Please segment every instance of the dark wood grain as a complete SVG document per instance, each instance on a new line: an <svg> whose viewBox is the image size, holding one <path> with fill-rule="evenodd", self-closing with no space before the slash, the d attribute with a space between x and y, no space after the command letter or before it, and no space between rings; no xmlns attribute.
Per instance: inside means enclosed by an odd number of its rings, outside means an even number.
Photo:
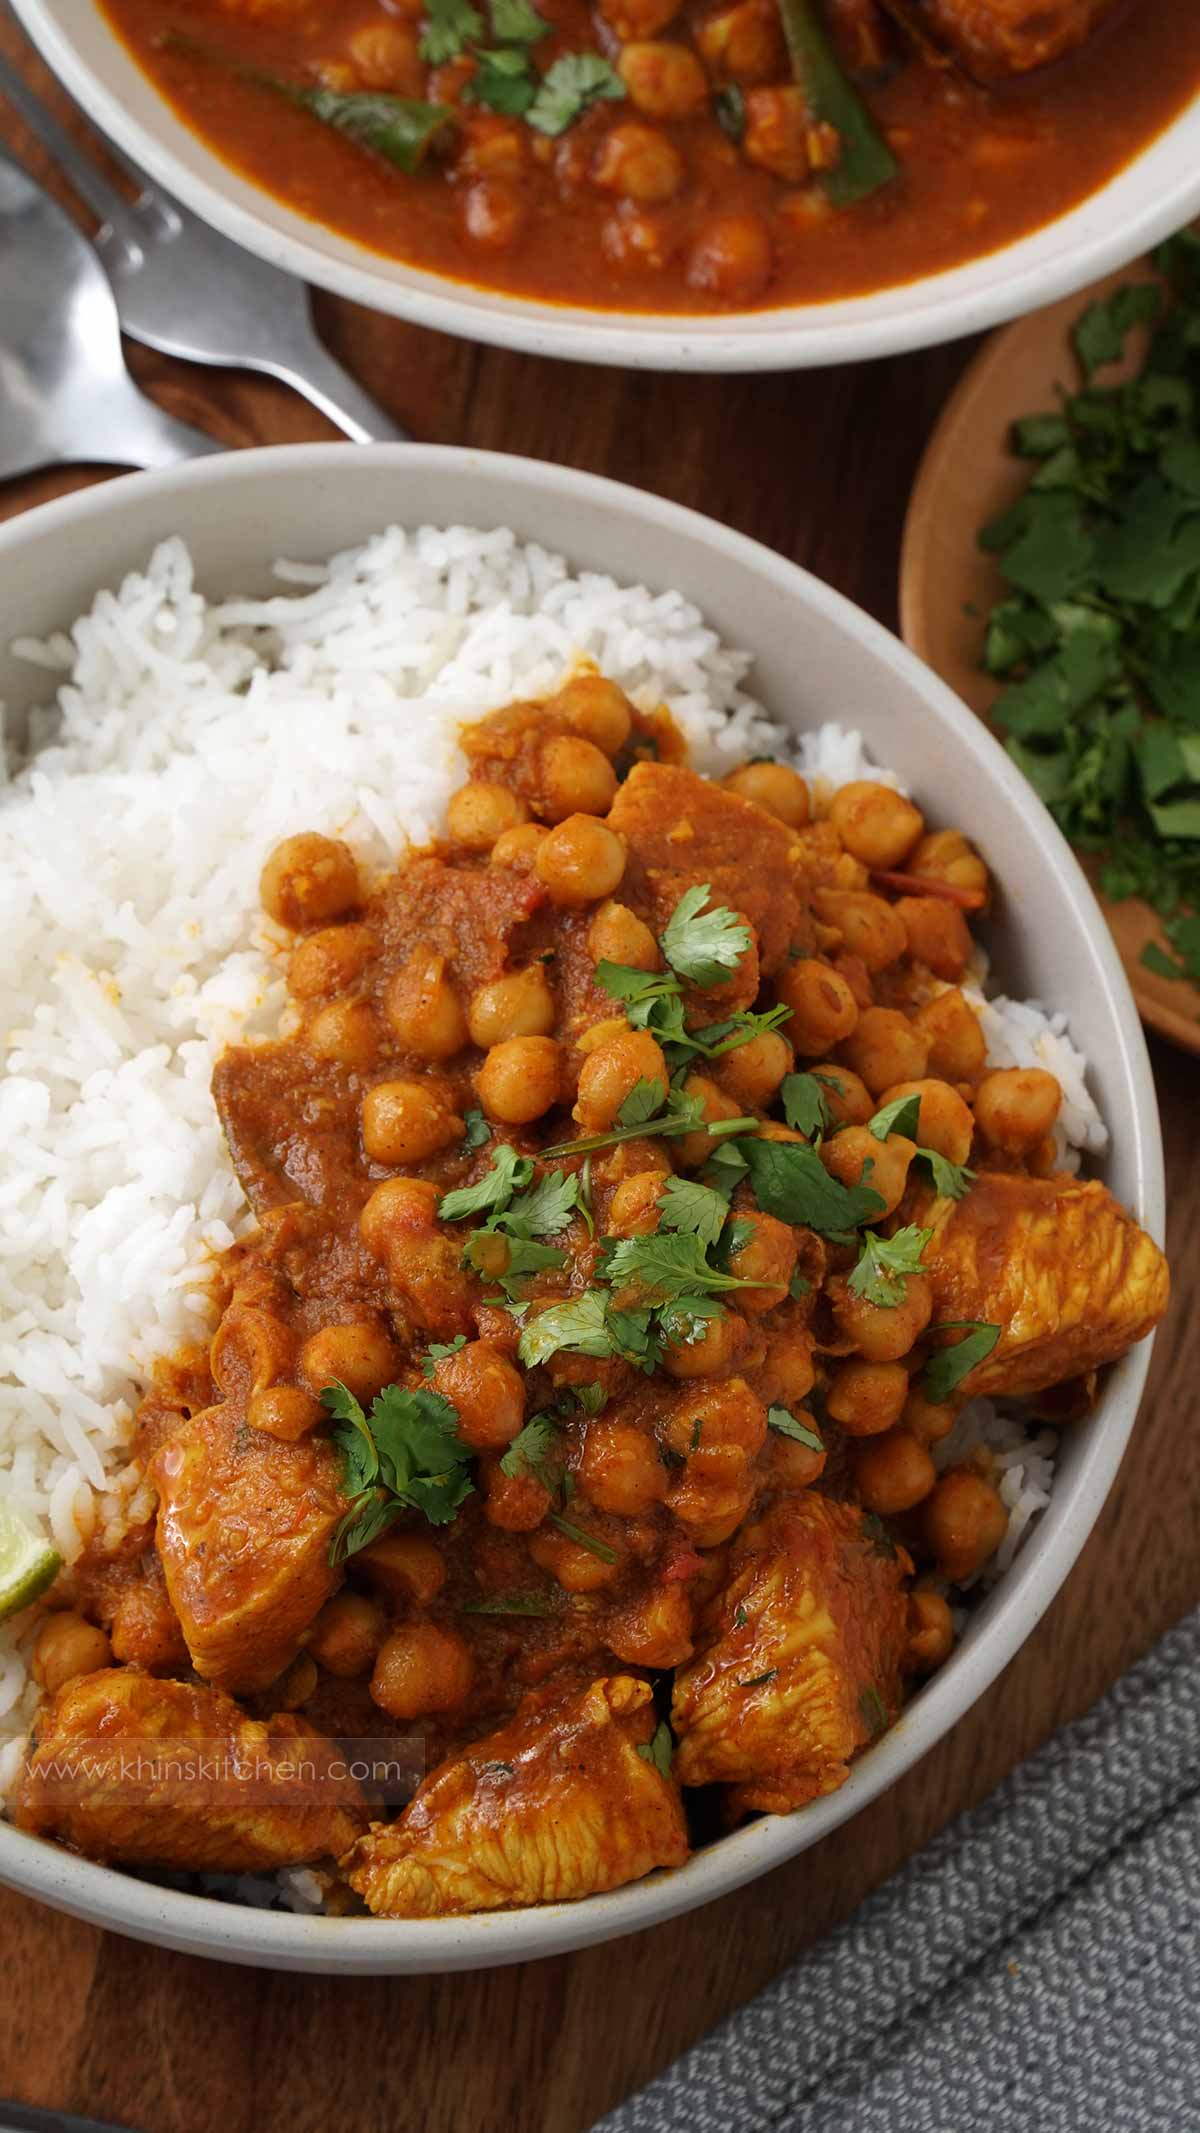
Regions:
<svg viewBox="0 0 1200 2133"><path fill-rule="evenodd" d="M1200 1266L1191 1243L1200 1222L1200 1169L1194 1156L1195 1063L1156 1044L1154 1061L1167 1141L1177 1299L1155 1355L1150 1392L1118 1484L1066 1589L1002 1679L937 1750L854 1823L773 1876L696 1915L615 1946L503 1971L425 1980L320 1980L242 1972L125 1943L0 1891L0 2092L165 2133L310 2133L349 2123L356 2133L579 2133L851 1911L866 1893L1070 1717L1081 1712L1200 1597ZM559 365L474 348L320 298L319 319L328 342L413 435L531 454L626 479L706 511L798 559L894 627L898 542L907 494L928 429L971 350L965 345L877 365L772 378L680 379ZM130 349L131 368L162 405L234 445L325 437L330 427L284 388L239 374L197 370ZM0 487L3 517L102 475L61 468ZM44 166L13 127L9 139L43 175ZM0 47L16 53L16 34L0 28Z"/></svg>

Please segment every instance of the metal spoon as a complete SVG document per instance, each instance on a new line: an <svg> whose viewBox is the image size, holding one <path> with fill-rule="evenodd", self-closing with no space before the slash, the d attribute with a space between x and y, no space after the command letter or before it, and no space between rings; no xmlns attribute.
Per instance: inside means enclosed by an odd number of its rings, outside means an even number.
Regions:
<svg viewBox="0 0 1200 2133"><path fill-rule="evenodd" d="M206 434L165 414L136 388L125 367L116 304L105 272L89 244L65 212L14 162L0 154L0 478L54 463L75 461L155 468L222 449Z"/></svg>

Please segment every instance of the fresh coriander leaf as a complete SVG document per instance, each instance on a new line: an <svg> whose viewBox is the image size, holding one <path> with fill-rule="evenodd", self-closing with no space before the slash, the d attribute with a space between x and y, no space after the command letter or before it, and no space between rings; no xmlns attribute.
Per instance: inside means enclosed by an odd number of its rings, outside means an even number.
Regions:
<svg viewBox="0 0 1200 2133"><path fill-rule="evenodd" d="M672 1773L672 1762L674 1743L670 1725L665 1721L660 1721L650 1741L638 1744L636 1752L641 1758L654 1766L664 1780L669 1780Z"/></svg>
<svg viewBox="0 0 1200 2133"><path fill-rule="evenodd" d="M739 1681L736 1685L747 1688L752 1688L763 1685L775 1678L778 1672L778 1668L770 1668L755 1676Z"/></svg>
<svg viewBox="0 0 1200 2133"><path fill-rule="evenodd" d="M607 1246L602 1272L614 1291L632 1292L638 1304L662 1305L683 1299L754 1286L709 1264L701 1238L693 1233L665 1233L661 1231L619 1239Z"/></svg>
<svg viewBox="0 0 1200 2133"><path fill-rule="evenodd" d="M608 1298L600 1289L590 1289L577 1298L550 1306L530 1319L523 1329L518 1346L518 1359L527 1368L544 1363L560 1350L606 1358L615 1352L615 1344L608 1323Z"/></svg>
<svg viewBox="0 0 1200 2133"><path fill-rule="evenodd" d="M511 1237L556 1235L567 1227L579 1203L579 1176L554 1170L537 1176L533 1184L493 1219Z"/></svg>
<svg viewBox="0 0 1200 2133"><path fill-rule="evenodd" d="M571 1388L580 1407L588 1417L593 1418L602 1412L608 1402L608 1394L604 1385L597 1380Z"/></svg>
<svg viewBox="0 0 1200 2133"><path fill-rule="evenodd" d="M859 1258L848 1277L848 1288L877 1307L890 1308L902 1302L906 1296L908 1279L924 1271L922 1253L932 1237L933 1231L908 1225L888 1239L869 1229L863 1236Z"/></svg>
<svg viewBox="0 0 1200 2133"><path fill-rule="evenodd" d="M658 1079L640 1078L621 1104L617 1113L617 1123L623 1127L640 1126L653 1118L663 1107L666 1101L666 1093Z"/></svg>
<svg viewBox="0 0 1200 2133"><path fill-rule="evenodd" d="M792 1276L788 1286L788 1292L793 1301L800 1301L812 1294L813 1284L806 1276L798 1272Z"/></svg>
<svg viewBox="0 0 1200 2133"><path fill-rule="evenodd" d="M518 45L496 49L481 49L475 52L476 69L462 92L466 100L505 115L520 117L527 113L537 93L537 80L532 70L528 52Z"/></svg>
<svg viewBox="0 0 1200 2133"><path fill-rule="evenodd" d="M601 1539L569 1521L559 1513L550 1512L547 1521L566 1537L605 1563L614 1564L618 1561L617 1551Z"/></svg>
<svg viewBox="0 0 1200 2133"><path fill-rule="evenodd" d="M746 124L745 96L741 88L734 82L718 90L713 98L714 110L718 123L729 138L740 143L745 132Z"/></svg>
<svg viewBox="0 0 1200 2133"><path fill-rule="evenodd" d="M768 1411L768 1425L780 1434L818 1453L823 1453L825 1449L821 1436L803 1424L783 1406L771 1406Z"/></svg>
<svg viewBox="0 0 1200 2133"><path fill-rule="evenodd" d="M781 1085L780 1092L786 1123L811 1141L828 1133L832 1122L832 1113L820 1078L808 1072L788 1074Z"/></svg>
<svg viewBox="0 0 1200 2133"><path fill-rule="evenodd" d="M709 883L693 885L680 899L659 941L668 963L685 980L707 989L721 984L736 970L752 943L748 926L724 905L708 911L703 910L712 892Z"/></svg>
<svg viewBox="0 0 1200 2133"><path fill-rule="evenodd" d="M501 1471L512 1480L529 1477L552 1490L556 1486L562 1455L562 1440L556 1424L547 1414L537 1414L527 1422L502 1455L499 1462Z"/></svg>
<svg viewBox="0 0 1200 2133"><path fill-rule="evenodd" d="M559 1269L567 1264L567 1255L563 1250L521 1237L511 1237L497 1231L483 1229L472 1234L463 1250L463 1263L481 1275L483 1279L494 1282L509 1304L520 1302L525 1294L517 1285L532 1276L548 1269Z"/></svg>
<svg viewBox="0 0 1200 2133"><path fill-rule="evenodd" d="M929 1164L935 1191L938 1195L955 1200L963 1198L974 1181L977 1173L967 1167L955 1164L934 1149L919 1147L916 1160Z"/></svg>
<svg viewBox="0 0 1200 2133"><path fill-rule="evenodd" d="M551 26L527 0L489 0L493 32L498 42L505 44L534 44L548 34Z"/></svg>
<svg viewBox="0 0 1200 2133"><path fill-rule="evenodd" d="M489 1171L473 1185L455 1189L443 1195L438 1206L438 1219L447 1222L455 1222L477 1214L493 1213L505 1207L516 1191L528 1185L534 1174L534 1165L529 1158L521 1155L507 1143L500 1143L494 1151Z"/></svg>
<svg viewBox="0 0 1200 2133"><path fill-rule="evenodd" d="M860 1710L872 1742L888 1730L889 1720L887 1710L880 1692L873 1684L861 1690L859 1701Z"/></svg>
<svg viewBox="0 0 1200 2133"><path fill-rule="evenodd" d="M746 1160L756 1200L761 1209L796 1227L807 1227L837 1239L884 1212L886 1202L870 1186L845 1187L827 1173L815 1150L805 1142L773 1142L746 1138L737 1143Z"/></svg>
<svg viewBox="0 0 1200 2133"><path fill-rule="evenodd" d="M748 1175L748 1165L736 1140L725 1140L716 1147L700 1175L701 1181L728 1201L737 1184Z"/></svg>
<svg viewBox="0 0 1200 2133"><path fill-rule="evenodd" d="M483 18L469 0L426 0L425 19L419 42L419 56L427 65L436 66L461 55L467 44L477 42L485 32Z"/></svg>
<svg viewBox="0 0 1200 2133"><path fill-rule="evenodd" d="M895 1542L883 1520L874 1511L862 1515L862 1531L868 1542L871 1553L891 1561L897 1560L898 1554Z"/></svg>
<svg viewBox="0 0 1200 2133"><path fill-rule="evenodd" d="M448 1524L474 1486L466 1469L473 1454L458 1435L458 1415L450 1402L427 1388L411 1391L396 1384L385 1388L375 1399L368 1419L361 1405L339 1380L323 1388L321 1400L334 1418L331 1439L343 1456L343 1491L353 1499L330 1540L330 1562L339 1562L370 1543L403 1508L419 1509L432 1524Z"/></svg>
<svg viewBox="0 0 1200 2133"><path fill-rule="evenodd" d="M620 1309L610 1304L607 1314L607 1325L614 1353L649 1376L662 1361L662 1345L659 1333L653 1323L654 1314L651 1308ZM673 1337L663 1314L663 1329L668 1337Z"/></svg>
<svg viewBox="0 0 1200 2133"><path fill-rule="evenodd" d="M668 1095L665 1113L644 1123L617 1126L606 1132L551 1146L541 1151L543 1160L565 1156L584 1155L628 1140L687 1134L701 1128L714 1138L743 1134L758 1127L760 1121L753 1115L731 1119L709 1120L705 1117L699 1100L673 1087Z"/></svg>
<svg viewBox="0 0 1200 2133"><path fill-rule="evenodd" d="M749 1618L746 1608L743 1604L739 1604L735 1611L733 1618L733 1627L740 1628L747 1626Z"/></svg>
<svg viewBox="0 0 1200 2133"><path fill-rule="evenodd" d="M1090 377L1097 368L1117 361L1123 356L1126 336L1134 325L1151 321L1157 316L1161 303L1160 292L1154 283L1126 285L1116 291L1112 298L1095 302L1086 309L1075 326L1073 336L1075 347L1086 376Z"/></svg>
<svg viewBox="0 0 1200 2133"><path fill-rule="evenodd" d="M622 100L626 94L625 84L609 62L595 52L567 54L555 61L543 78L534 101L526 115L527 124L550 137L559 135L588 108L600 100Z"/></svg>
<svg viewBox="0 0 1200 2133"><path fill-rule="evenodd" d="M462 1613L484 1615L553 1617L563 1611L561 1605L553 1596L534 1593L510 1593L461 1602L460 1609ZM488 1766L506 1770L511 1774L511 1766L501 1765Z"/></svg>
<svg viewBox="0 0 1200 2133"><path fill-rule="evenodd" d="M480 1109L472 1108L465 1112L464 1116L466 1148L473 1152L485 1144L492 1136L492 1131Z"/></svg>
<svg viewBox="0 0 1200 2133"><path fill-rule="evenodd" d="M431 1343L422 1362L422 1373L428 1379L432 1379L437 1361L454 1354L466 1344L466 1336L460 1333L447 1343Z"/></svg>
<svg viewBox="0 0 1200 2133"><path fill-rule="evenodd" d="M727 1203L720 1193L703 1184L677 1176L671 1176L658 1198L660 1227L669 1231L694 1233L705 1250L714 1246L720 1237L728 1212Z"/></svg>
<svg viewBox="0 0 1200 2133"><path fill-rule="evenodd" d="M946 1401L974 1368L989 1356L1000 1338L1000 1326L977 1321L950 1321L929 1329L930 1335L962 1330L966 1337L955 1345L941 1348L929 1359L922 1377L922 1388L930 1402L935 1405Z"/></svg>
<svg viewBox="0 0 1200 2133"><path fill-rule="evenodd" d="M1188 974L1185 966L1167 954L1158 943L1151 941L1143 947L1139 959L1145 968L1157 975L1177 981L1185 979Z"/></svg>
<svg viewBox="0 0 1200 2133"><path fill-rule="evenodd" d="M868 1130L881 1144L893 1133L915 1141L918 1136L921 1098L919 1092L896 1098L881 1108L868 1122Z"/></svg>

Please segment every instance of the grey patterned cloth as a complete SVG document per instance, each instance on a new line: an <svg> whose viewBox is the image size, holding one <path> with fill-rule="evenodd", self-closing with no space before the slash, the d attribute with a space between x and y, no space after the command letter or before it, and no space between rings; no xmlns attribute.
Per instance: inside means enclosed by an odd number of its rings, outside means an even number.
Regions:
<svg viewBox="0 0 1200 2133"><path fill-rule="evenodd" d="M949 1828L813 1952L594 2129L594 2133L1016 2133L1195 2133L1200 2127L1200 1619L1197 1614L1173 1631L1084 1718L1064 1730L981 1805Z"/></svg>

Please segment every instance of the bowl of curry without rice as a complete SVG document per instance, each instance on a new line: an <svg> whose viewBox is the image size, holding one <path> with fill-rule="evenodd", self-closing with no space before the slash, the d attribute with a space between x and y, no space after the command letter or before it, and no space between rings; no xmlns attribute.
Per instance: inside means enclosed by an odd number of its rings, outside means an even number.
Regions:
<svg viewBox="0 0 1200 2133"><path fill-rule="evenodd" d="M1143 252L1200 207L1200 16L1188 0L544 0L85 0L15 0L21 19L78 101L150 172L230 237L313 283L432 327L539 353L669 369L738 370L823 364L940 342L1038 307Z"/></svg>
<svg viewBox="0 0 1200 2133"><path fill-rule="evenodd" d="M5 942L5 1384L0 1395L0 1877L51 1904L169 1946L281 1967L410 1972L521 1960L631 1931L717 1897L813 1843L903 1775L991 1683L1048 1606L1094 1523L1129 1439L1166 1290L1158 1119L1141 1029L1108 930L1066 842L992 738L898 642L836 594L769 551L675 506L573 471L452 449L317 446L233 455L54 502L0 531L0 678L12 767L0 803Z"/></svg>

